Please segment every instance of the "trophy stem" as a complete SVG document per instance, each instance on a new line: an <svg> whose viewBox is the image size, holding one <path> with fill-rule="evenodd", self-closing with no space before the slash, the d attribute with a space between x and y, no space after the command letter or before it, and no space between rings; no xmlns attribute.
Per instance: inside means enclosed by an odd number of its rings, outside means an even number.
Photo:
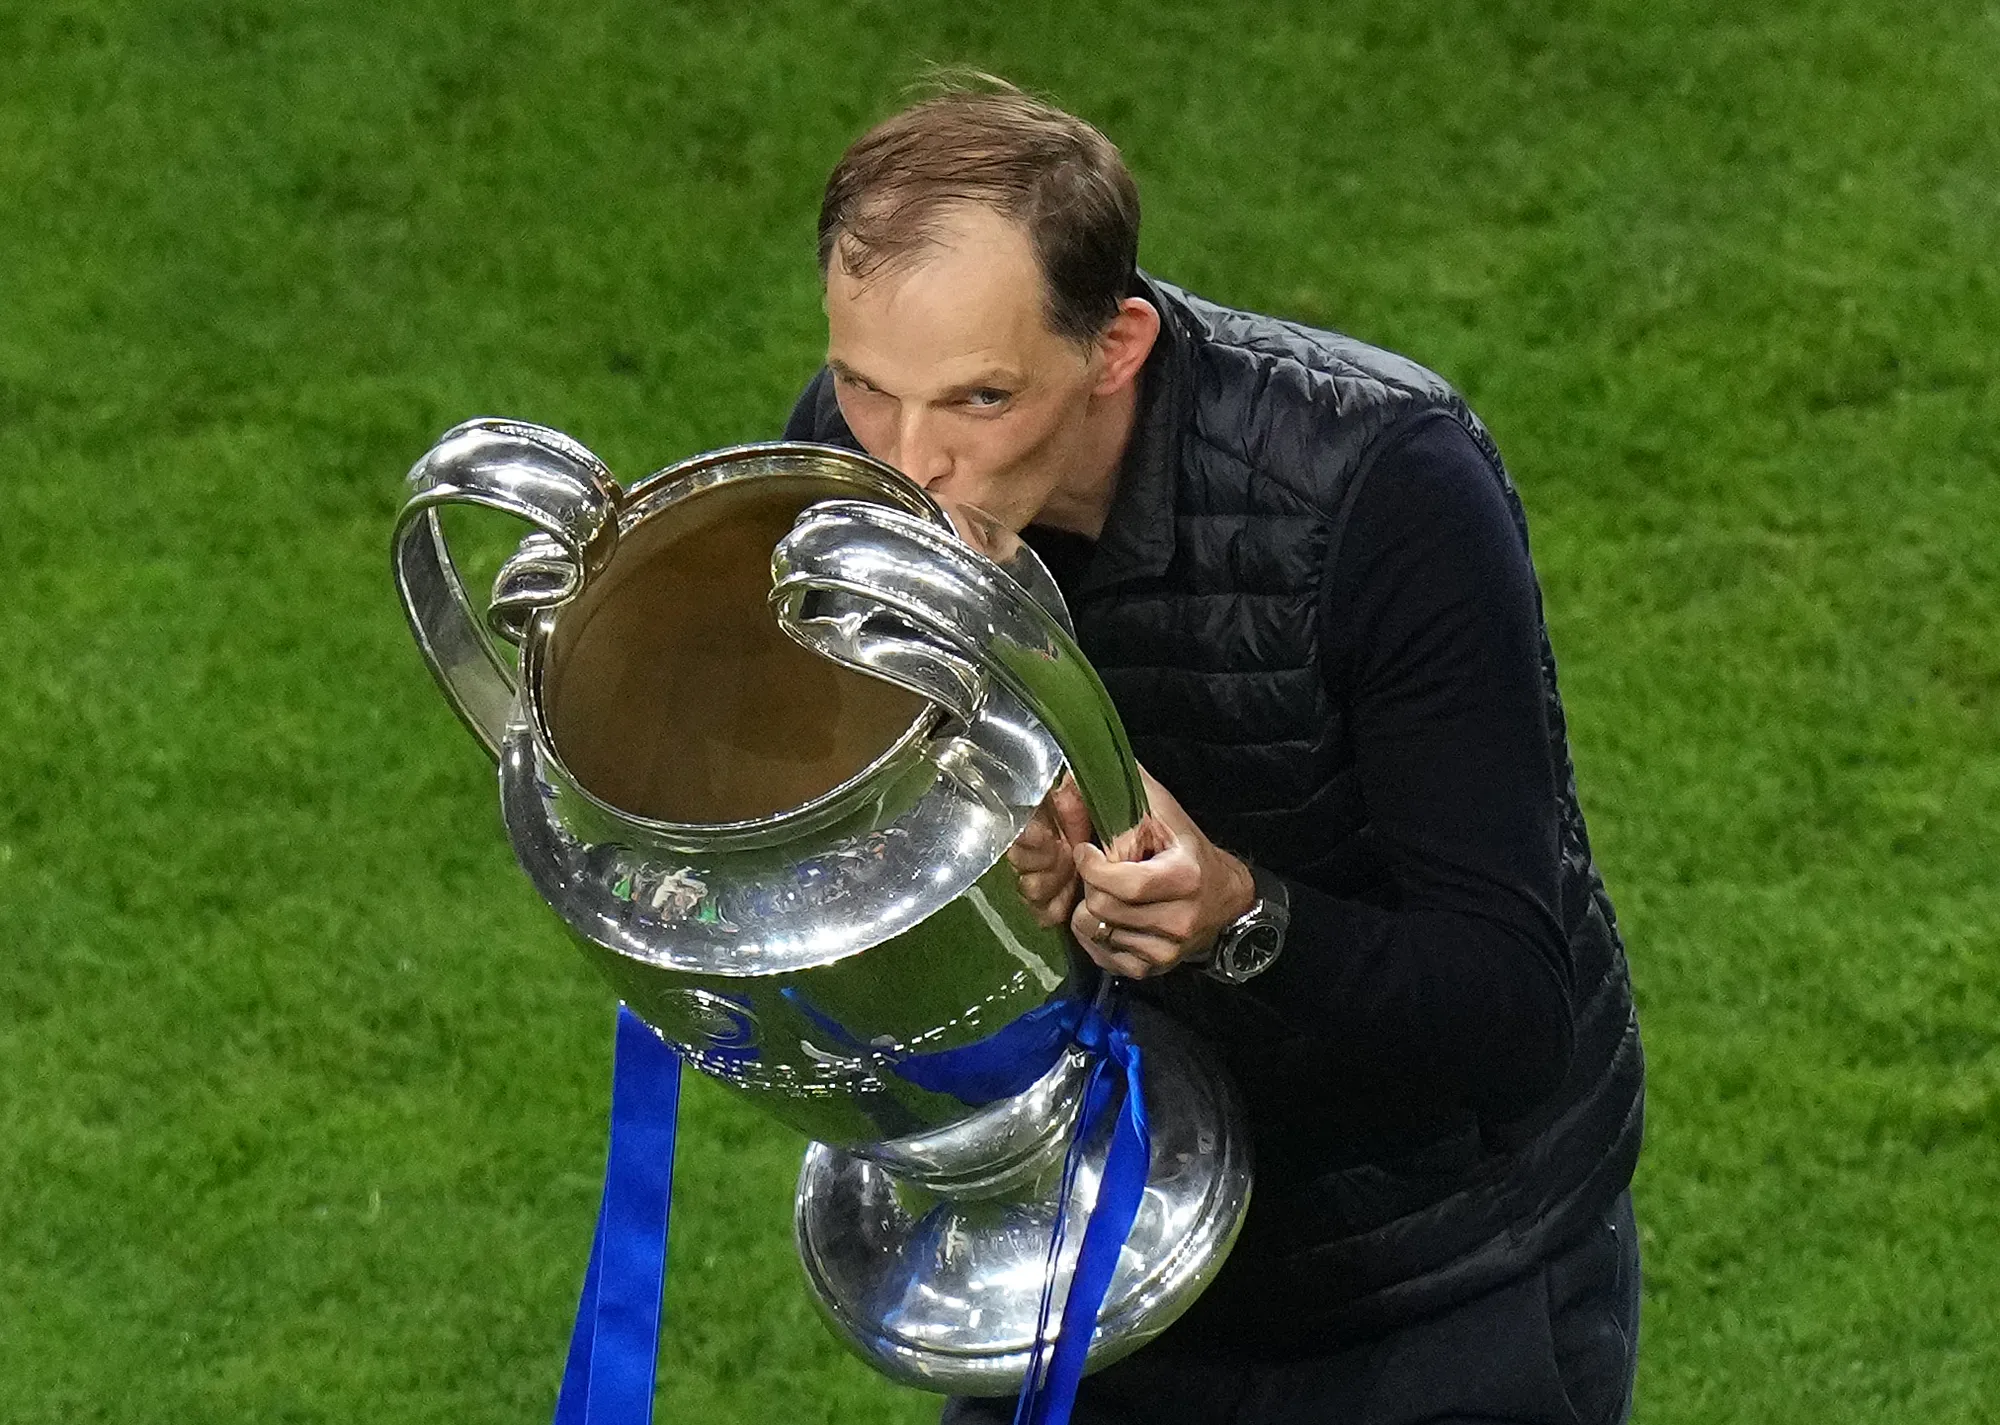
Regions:
<svg viewBox="0 0 2000 1425"><path fill-rule="evenodd" d="M947 1200L968 1202L1031 1190L1052 1172L1059 1173L1087 1088L1092 1060L1083 1050L1071 1046L1043 1077L1024 1091L984 1107L945 1128L852 1148L853 1156L875 1164L897 1181Z"/></svg>
<svg viewBox="0 0 2000 1425"><path fill-rule="evenodd" d="M1081 1225L1096 1200L1112 1129L1109 1114L1084 1145L1067 1203L1061 1199L1063 1155L1076 1112L1073 1104L1058 1133L1055 1152L1010 1153L1011 1170L975 1192L951 1191L949 1180L888 1167L873 1147L869 1157L817 1143L808 1148L794 1214L799 1250L817 1302L837 1334L875 1368L912 1387L943 1393L1000 1396L1020 1389L1036 1342L1052 1234L1060 1216L1070 1224L1054 1268L1056 1300L1066 1294L1082 1237ZM1104 1301L1088 1355L1091 1370L1121 1358L1165 1330L1211 1280L1236 1237L1249 1197L1251 1164L1232 1087L1206 1050L1158 1011L1135 1004L1131 1029L1143 1052L1146 1109L1151 1125L1151 1156L1143 1199Z"/></svg>

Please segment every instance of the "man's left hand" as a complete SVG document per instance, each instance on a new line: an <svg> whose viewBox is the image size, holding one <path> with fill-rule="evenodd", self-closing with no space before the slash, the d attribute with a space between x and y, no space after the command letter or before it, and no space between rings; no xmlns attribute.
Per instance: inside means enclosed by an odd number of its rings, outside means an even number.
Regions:
<svg viewBox="0 0 2000 1425"><path fill-rule="evenodd" d="M1184 962L1199 962L1208 955L1219 932L1255 905L1255 883L1246 864L1210 842L1166 789L1141 769L1152 812L1103 851L1088 842L1073 847L1084 894L1070 918L1072 931L1094 962L1113 974L1136 979L1161 974Z"/></svg>

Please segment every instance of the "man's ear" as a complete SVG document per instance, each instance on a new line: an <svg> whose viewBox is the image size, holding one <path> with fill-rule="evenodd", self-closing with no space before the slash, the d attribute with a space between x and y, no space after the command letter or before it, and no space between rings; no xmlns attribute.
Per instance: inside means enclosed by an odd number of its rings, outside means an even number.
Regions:
<svg viewBox="0 0 2000 1425"><path fill-rule="evenodd" d="M1096 340L1102 365L1098 380L1091 391L1094 396L1109 396L1117 393L1135 381L1158 337L1161 327L1161 316L1150 303L1141 298L1129 297L1121 302L1119 312Z"/></svg>

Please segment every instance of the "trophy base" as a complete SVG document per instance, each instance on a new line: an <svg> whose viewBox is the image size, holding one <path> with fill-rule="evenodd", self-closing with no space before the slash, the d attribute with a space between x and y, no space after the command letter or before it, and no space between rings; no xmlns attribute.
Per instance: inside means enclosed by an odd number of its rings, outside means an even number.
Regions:
<svg viewBox="0 0 2000 1425"><path fill-rule="evenodd" d="M1018 1392L1026 1374L1041 1312L1046 1261L1061 1188L1061 1162L1013 1193L969 1199L940 1196L851 1153L814 1142L802 1168L795 1221L799 1250L818 1303L837 1335L878 1370L905 1385L946 1394L1002 1396ZM1152 1157L1143 1200L1109 1287L1089 1351L1089 1370L1110 1364L1154 1338L1185 1310L1214 1276L1234 1241L1249 1200L1251 1172L1240 1110L1224 1073L1190 1037L1159 1012L1134 1004L1130 1026L1142 1052ZM1072 1186L1051 1315L1058 1318L1099 1181L1115 1115L1108 1114L1088 1145Z"/></svg>

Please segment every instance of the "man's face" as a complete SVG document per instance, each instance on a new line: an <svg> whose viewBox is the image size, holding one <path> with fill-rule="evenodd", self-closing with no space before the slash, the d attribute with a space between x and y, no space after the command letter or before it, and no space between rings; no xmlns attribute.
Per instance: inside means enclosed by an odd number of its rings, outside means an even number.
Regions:
<svg viewBox="0 0 2000 1425"><path fill-rule="evenodd" d="M986 208L959 208L938 244L908 262L861 282L848 274L836 254L827 276L828 357L842 414L864 449L908 475L942 501L980 507L1014 532L1030 523L1077 478L1079 442L1103 364L1100 353L1056 334L1046 324L1044 282L1027 235L1019 225Z"/></svg>

